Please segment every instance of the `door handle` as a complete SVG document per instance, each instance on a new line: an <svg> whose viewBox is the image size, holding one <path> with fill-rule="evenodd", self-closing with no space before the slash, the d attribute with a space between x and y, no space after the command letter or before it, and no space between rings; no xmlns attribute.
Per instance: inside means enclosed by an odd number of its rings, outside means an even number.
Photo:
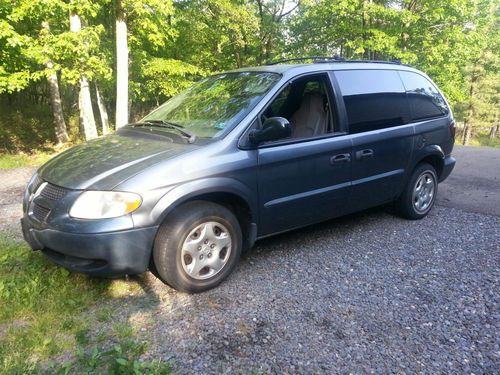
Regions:
<svg viewBox="0 0 500 375"><path fill-rule="evenodd" d="M344 154L339 154L335 155L330 158L330 163L333 164L340 164L350 162L351 158L351 157L350 153L346 153Z"/></svg>
<svg viewBox="0 0 500 375"><path fill-rule="evenodd" d="M355 155L356 155L356 160L361 160L366 158L370 158L374 156L374 153L372 149L365 149L363 150L357 151Z"/></svg>

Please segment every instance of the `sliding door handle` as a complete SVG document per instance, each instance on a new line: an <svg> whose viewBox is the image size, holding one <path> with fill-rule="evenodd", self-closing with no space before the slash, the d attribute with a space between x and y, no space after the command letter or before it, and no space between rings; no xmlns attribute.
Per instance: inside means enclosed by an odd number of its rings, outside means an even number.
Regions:
<svg viewBox="0 0 500 375"><path fill-rule="evenodd" d="M363 149L365 150L358 151L355 153L356 157L356 160L361 160L366 158L370 158L374 156L374 153L372 149Z"/></svg>
<svg viewBox="0 0 500 375"><path fill-rule="evenodd" d="M341 154L335 155L330 158L330 163L333 164L340 164L347 163L351 161L351 157L350 153L344 153L346 154Z"/></svg>

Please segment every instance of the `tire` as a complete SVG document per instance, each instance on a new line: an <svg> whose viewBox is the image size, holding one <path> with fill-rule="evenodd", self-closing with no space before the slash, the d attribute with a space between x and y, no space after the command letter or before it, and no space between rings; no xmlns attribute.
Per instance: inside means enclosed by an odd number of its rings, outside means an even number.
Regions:
<svg viewBox="0 0 500 375"><path fill-rule="evenodd" d="M427 163L421 163L416 166L411 176L400 197L396 200L395 205L398 212L404 218L412 220L418 220L424 218L430 211L434 205L438 189L438 178L434 167ZM421 185L423 183L425 187Z"/></svg>
<svg viewBox="0 0 500 375"><path fill-rule="evenodd" d="M156 236L153 249L154 274L167 284L180 291L194 293L201 292L216 287L232 272L240 257L242 249L242 232L237 219L233 213L225 207L211 202L199 201L192 201L177 208L160 227Z"/></svg>

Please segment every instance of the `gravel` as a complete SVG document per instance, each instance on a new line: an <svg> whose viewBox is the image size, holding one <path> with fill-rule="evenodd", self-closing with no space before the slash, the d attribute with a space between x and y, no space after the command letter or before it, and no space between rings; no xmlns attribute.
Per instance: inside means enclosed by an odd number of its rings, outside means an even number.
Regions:
<svg viewBox="0 0 500 375"><path fill-rule="evenodd" d="M9 232L10 233L18 229L18 222L22 215L22 194L29 179L35 171L35 168L29 167L25 168L5 169L0 169L0 230Z"/></svg>
<svg viewBox="0 0 500 375"><path fill-rule="evenodd" d="M499 373L499 302L500 218L436 207L425 220L413 222L394 217L384 209L376 209L261 241L250 255L245 258L228 280L215 290L196 295L177 293L149 275L137 279L147 293L112 303L121 319L136 327L138 338L149 343L144 359L161 359L171 361L178 374L211 374L286 373L292 374L343 373Z"/></svg>
<svg viewBox="0 0 500 375"><path fill-rule="evenodd" d="M160 359L171 362L177 374L222 374L275 373L285 374L410 373L497 373L500 366L500 314L499 309L500 217L467 212L457 209L437 206L423 221L408 221L395 217L382 207L260 241L251 253L243 259L228 280L212 291L196 295L178 293L158 281L149 273L132 279L144 290L124 298L112 299L95 309L113 308L113 322L100 322L92 331L94 337L118 322L126 322L136 329L136 339L149 343L143 359ZM1 231L18 232L19 195L32 170L0 173Z"/></svg>

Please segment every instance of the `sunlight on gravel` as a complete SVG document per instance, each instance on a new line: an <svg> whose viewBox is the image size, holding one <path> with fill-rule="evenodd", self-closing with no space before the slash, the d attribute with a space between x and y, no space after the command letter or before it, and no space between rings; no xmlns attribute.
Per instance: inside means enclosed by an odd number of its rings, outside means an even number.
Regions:
<svg viewBox="0 0 500 375"><path fill-rule="evenodd" d="M499 359L494 333L500 328L494 314L499 308L499 238L500 218L436 207L429 217L412 223L395 217L381 209L354 215L259 242L254 252L244 259L230 279L214 290L196 295L179 294L148 274L130 279L143 289L106 303L116 312L111 320L96 328L94 335L119 321L132 326L135 338L148 343L144 359L161 358L172 363L176 372L181 374L206 373L321 373L371 371L378 373L390 371L439 373L443 372L476 373L493 372Z"/></svg>

